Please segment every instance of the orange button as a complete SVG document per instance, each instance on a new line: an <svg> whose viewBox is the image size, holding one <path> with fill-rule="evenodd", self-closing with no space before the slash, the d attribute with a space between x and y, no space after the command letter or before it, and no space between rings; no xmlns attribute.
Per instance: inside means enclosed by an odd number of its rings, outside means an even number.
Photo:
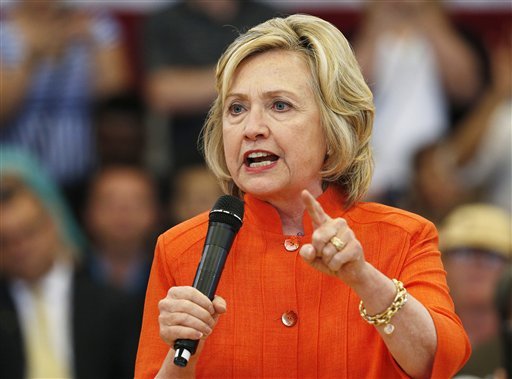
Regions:
<svg viewBox="0 0 512 379"><path fill-rule="evenodd" d="M291 252L296 251L299 247L300 245L298 240L293 238L289 238L284 241L284 246L287 251Z"/></svg>
<svg viewBox="0 0 512 379"><path fill-rule="evenodd" d="M281 318L282 323L287 327L291 327L295 325L297 323L298 319L298 318L297 314L293 311L288 311L284 313L283 314Z"/></svg>

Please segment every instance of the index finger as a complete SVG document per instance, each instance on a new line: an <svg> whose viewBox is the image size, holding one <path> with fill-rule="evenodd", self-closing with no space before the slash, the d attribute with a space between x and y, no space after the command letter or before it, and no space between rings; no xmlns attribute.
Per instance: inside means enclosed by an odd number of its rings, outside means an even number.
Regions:
<svg viewBox="0 0 512 379"><path fill-rule="evenodd" d="M302 199L307 211L312 219L314 226L318 226L332 219L323 209L319 202L314 198L308 190L302 190Z"/></svg>
<svg viewBox="0 0 512 379"><path fill-rule="evenodd" d="M168 292L170 297L176 299L187 300L207 310L210 314L214 314L215 310L212 303L208 297L195 288L190 286L179 286L175 287L171 287Z"/></svg>

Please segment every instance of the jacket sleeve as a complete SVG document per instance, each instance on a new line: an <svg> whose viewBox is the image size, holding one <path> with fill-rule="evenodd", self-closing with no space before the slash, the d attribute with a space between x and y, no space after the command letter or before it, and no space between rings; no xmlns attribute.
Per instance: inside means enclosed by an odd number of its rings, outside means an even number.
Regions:
<svg viewBox="0 0 512 379"><path fill-rule="evenodd" d="M427 222L421 231L412 236L409 251L411 253L407 259L400 276L409 292L426 307L434 322L437 336L437 346L432 373L432 378L446 378L451 377L458 372L470 356L471 350L468 338L458 317L455 313L453 302L449 294L449 289L446 282L446 274L441 259L441 254L437 247L438 238L436 229L431 222Z"/></svg>

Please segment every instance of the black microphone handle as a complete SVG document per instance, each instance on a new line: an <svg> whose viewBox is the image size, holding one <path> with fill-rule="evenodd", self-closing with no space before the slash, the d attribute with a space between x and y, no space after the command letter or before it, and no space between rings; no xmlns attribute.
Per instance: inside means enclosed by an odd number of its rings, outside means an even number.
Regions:
<svg viewBox="0 0 512 379"><path fill-rule="evenodd" d="M210 222L204 247L201 259L194 278L193 287L197 289L211 300L213 300L225 263L228 254L237 231L236 231L229 225L225 223L215 222ZM174 342L175 355L174 362L177 366L185 367L191 355L195 354L199 340L179 339Z"/></svg>
<svg viewBox="0 0 512 379"><path fill-rule="evenodd" d="M228 254L236 234L236 231L228 224L217 222L210 222L201 259L194 278L193 287L197 289L211 300L213 300L225 263Z"/></svg>

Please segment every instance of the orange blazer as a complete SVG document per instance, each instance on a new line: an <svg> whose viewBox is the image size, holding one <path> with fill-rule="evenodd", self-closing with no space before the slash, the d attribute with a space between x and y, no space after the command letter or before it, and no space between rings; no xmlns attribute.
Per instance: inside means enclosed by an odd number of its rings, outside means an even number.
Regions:
<svg viewBox="0 0 512 379"><path fill-rule="evenodd" d="M312 224L308 214L304 215L305 235L300 238L282 235L279 216L273 207L246 194L244 223L233 244L217 292L227 303L227 313L221 316L213 332L208 338L197 365L196 376L205 378L290 377L329 378L401 378L407 376L395 362L375 328L361 318L358 311L359 300L355 293L339 279L322 274L305 263L296 250L290 249L290 242L301 244L311 242ZM362 245L367 261L389 277L401 280L410 293L427 308L435 323L438 342L432 378L448 378L457 372L470 355L470 345L460 322L454 311L437 245L437 233L432 223L412 213L374 203L359 203L348 210L343 209L343 197L332 185L318 200L330 216L345 218ZM158 303L172 286L191 285L199 262L207 230L208 214L204 213L165 232L158 239L146 297L143 323L136 365L136 378L154 378L170 347L159 338ZM292 310L298 318L293 326L285 326L281 317Z"/></svg>

